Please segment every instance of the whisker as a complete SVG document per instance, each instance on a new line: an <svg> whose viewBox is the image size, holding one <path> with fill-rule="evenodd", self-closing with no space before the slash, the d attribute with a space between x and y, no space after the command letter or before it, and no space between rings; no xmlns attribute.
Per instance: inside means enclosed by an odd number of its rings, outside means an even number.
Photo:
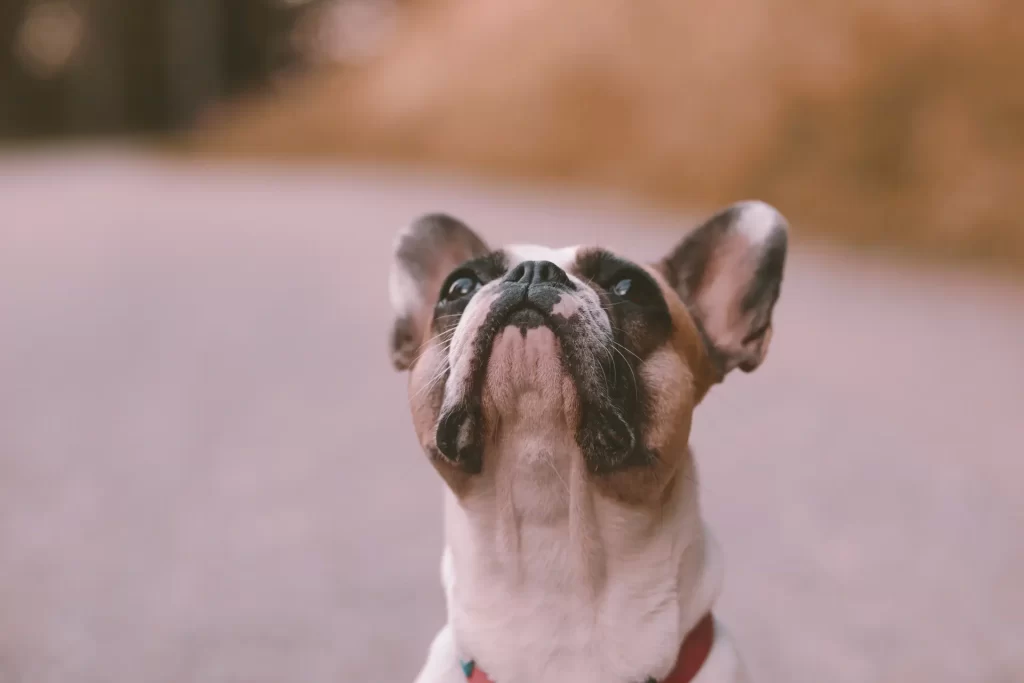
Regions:
<svg viewBox="0 0 1024 683"><path fill-rule="evenodd" d="M629 349L623 345L613 340L612 339L612 344L621 349L625 351L641 362L643 362L643 359Z"/></svg>
<svg viewBox="0 0 1024 683"><path fill-rule="evenodd" d="M440 338L453 335L458 328L454 328L441 332L428 339L419 346L417 350L421 349L430 343Z"/></svg>
<svg viewBox="0 0 1024 683"><path fill-rule="evenodd" d="M544 460L551 468L563 486L567 497L570 497L571 495L569 487L567 483L561 475L557 468L549 457Z"/></svg>
<svg viewBox="0 0 1024 683"><path fill-rule="evenodd" d="M418 352L413 361L413 364L420 359L429 349L429 344L439 339L449 342L448 346L450 346L450 342L454 335L456 329L453 329L434 336L426 341L418 347L417 352Z"/></svg>
<svg viewBox="0 0 1024 683"><path fill-rule="evenodd" d="M601 371L606 385L606 390L611 391L612 386L609 382L608 375L602 363L594 359ZM605 347L599 346L598 347L601 351L607 355L609 363L612 367L613 373L615 373L614 357L609 349ZM617 375L618 374L613 374L612 384L617 379Z"/></svg>
<svg viewBox="0 0 1024 683"><path fill-rule="evenodd" d="M612 367L613 375L613 383L617 383L617 370L616 365L614 361L614 356L609 349L608 354L609 360Z"/></svg>
<svg viewBox="0 0 1024 683"><path fill-rule="evenodd" d="M446 362L428 383L423 386L414 396L414 398L418 398L432 390L445 376L449 369L449 368Z"/></svg>
<svg viewBox="0 0 1024 683"><path fill-rule="evenodd" d="M446 359L440 366L435 374L414 396L414 398L418 398L433 389L450 371L450 364ZM442 351L447 352L450 347L450 343L443 347Z"/></svg>
<svg viewBox="0 0 1024 683"><path fill-rule="evenodd" d="M611 348L621 356L629 369L632 376L633 376L635 396L635 400L639 401L639 397L638 382L636 378L635 373L627 358L622 353L618 348L620 345L613 341Z"/></svg>

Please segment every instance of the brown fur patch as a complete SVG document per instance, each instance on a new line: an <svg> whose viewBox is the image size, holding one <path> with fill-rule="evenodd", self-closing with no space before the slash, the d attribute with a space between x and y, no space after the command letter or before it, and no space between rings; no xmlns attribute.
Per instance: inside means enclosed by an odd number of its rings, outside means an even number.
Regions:
<svg viewBox="0 0 1024 683"><path fill-rule="evenodd" d="M687 308L657 269L646 267L648 271L658 284L667 303L673 326L673 335L663 346L650 354L640 369L641 379L648 393L649 414L644 434L638 435L644 446L658 457L647 467L638 467L595 478L595 486L601 494L625 504L655 507L667 504L667 497L677 488L672 485L676 476L693 476L689 440L693 412L711 386L721 380L708 356L700 333Z"/></svg>
<svg viewBox="0 0 1024 683"><path fill-rule="evenodd" d="M690 312L677 293L669 284L662 272L656 267L645 268L658 284L667 303L673 325L673 334L671 345L678 355L684 360L692 375L694 398L694 407L702 401L710 387L722 380L708 354L702 336Z"/></svg>

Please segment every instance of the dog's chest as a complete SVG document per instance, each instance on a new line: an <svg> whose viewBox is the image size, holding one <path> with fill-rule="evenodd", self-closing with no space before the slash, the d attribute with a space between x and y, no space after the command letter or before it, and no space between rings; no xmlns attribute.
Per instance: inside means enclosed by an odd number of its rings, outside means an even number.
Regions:
<svg viewBox="0 0 1024 683"><path fill-rule="evenodd" d="M549 517L538 516L536 501L531 502L529 518L497 514L485 523L463 517L448 524L453 551L452 622L463 656L483 662L492 680L571 683L619 683L642 679L671 670L680 641L679 568L678 548L669 540L647 544L643 553L632 554L612 545L602 524L616 523L628 527L629 519L610 519L612 512L587 496L570 496L561 509L551 504ZM571 469L565 483L571 491L574 485Z"/></svg>

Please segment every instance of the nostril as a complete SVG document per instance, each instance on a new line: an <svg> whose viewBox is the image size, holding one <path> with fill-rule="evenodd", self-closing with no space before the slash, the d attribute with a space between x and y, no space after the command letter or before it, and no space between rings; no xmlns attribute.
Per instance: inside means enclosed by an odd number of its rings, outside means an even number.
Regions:
<svg viewBox="0 0 1024 683"><path fill-rule="evenodd" d="M513 283L526 285L548 283L560 284L566 286L570 285L569 277L558 265L548 261L524 261L516 266L506 274L504 281Z"/></svg>
<svg viewBox="0 0 1024 683"><path fill-rule="evenodd" d="M550 281L552 274L551 268L552 264L546 261L542 261L537 263L534 269L533 277L532 279L534 283L541 283Z"/></svg>
<svg viewBox="0 0 1024 683"><path fill-rule="evenodd" d="M565 273L560 267L553 263L548 261L540 261L535 264L533 275L532 282L537 283L566 283L568 279Z"/></svg>
<svg viewBox="0 0 1024 683"><path fill-rule="evenodd" d="M509 282L527 284L529 284L533 276L533 262L523 262L518 265L507 274L504 279Z"/></svg>

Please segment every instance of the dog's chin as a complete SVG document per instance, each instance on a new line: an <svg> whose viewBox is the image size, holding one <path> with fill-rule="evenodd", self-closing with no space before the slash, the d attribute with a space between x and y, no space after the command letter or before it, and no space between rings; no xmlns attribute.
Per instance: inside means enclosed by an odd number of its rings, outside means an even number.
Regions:
<svg viewBox="0 0 1024 683"><path fill-rule="evenodd" d="M531 309L523 309L512 314L494 337L480 382L440 416L437 429L437 449L447 459L472 474L481 470L485 442L503 438L503 431L525 425L536 425L535 434L555 429L575 439L591 471L597 474L610 470L633 457L636 445L635 433L605 391L594 391L594 382L584 383L567 367L560 339L540 313ZM590 372L601 373L601 368L592 368Z"/></svg>
<svg viewBox="0 0 1024 683"><path fill-rule="evenodd" d="M522 315L520 320L510 320L510 324L496 335L487 364L486 375L481 387L483 403L505 420L514 416L516 411L522 409L525 402L542 403L549 409L560 408L562 401L562 384L567 375L561 359L559 342L553 331L543 324L528 324L535 321L532 316Z"/></svg>
<svg viewBox="0 0 1024 683"><path fill-rule="evenodd" d="M523 421L535 419L539 416L561 419L567 414L565 400L572 397L572 381L562 363L559 341L540 313L530 308L512 313L494 334L490 347L476 350L487 352L487 357L479 366L478 374L469 378L468 386L449 387L459 398L446 397L447 408L442 410L437 426L436 439L438 452L451 462L470 472L478 472L481 468L485 442L501 438L501 431ZM465 360L472 365L477 365L471 358Z"/></svg>

